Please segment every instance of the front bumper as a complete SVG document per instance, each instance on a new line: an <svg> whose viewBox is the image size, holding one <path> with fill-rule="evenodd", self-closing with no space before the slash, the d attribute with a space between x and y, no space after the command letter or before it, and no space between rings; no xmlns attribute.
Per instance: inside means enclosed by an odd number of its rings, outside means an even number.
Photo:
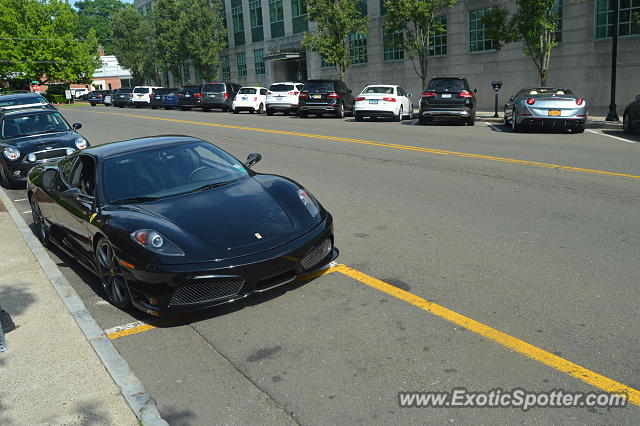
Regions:
<svg viewBox="0 0 640 426"><path fill-rule="evenodd" d="M543 129L567 129L585 126L587 118L585 117L562 117L558 118L544 117L538 117L518 116L518 124L529 127Z"/></svg>
<svg viewBox="0 0 640 426"><path fill-rule="evenodd" d="M158 316L166 314L201 310L213 306L238 300L257 292L262 292L292 282L302 275L327 264L338 257L339 251L333 246L333 225L330 215L325 221L306 234L291 242L263 253L233 259L194 264L172 265L150 265L144 270L123 268L131 291L134 306L149 314ZM309 264L308 259L321 244L330 240L330 250L323 258L313 259L313 264Z"/></svg>
<svg viewBox="0 0 640 426"><path fill-rule="evenodd" d="M15 184L22 184L26 183L28 175L32 168L44 164L53 164L65 157L57 157L50 159L32 162L25 162L22 158L15 162L10 163L5 161L5 171L10 180Z"/></svg>

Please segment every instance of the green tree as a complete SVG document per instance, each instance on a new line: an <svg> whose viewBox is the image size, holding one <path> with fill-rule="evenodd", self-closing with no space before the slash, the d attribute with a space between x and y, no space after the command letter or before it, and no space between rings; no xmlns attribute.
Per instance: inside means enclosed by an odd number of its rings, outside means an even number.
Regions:
<svg viewBox="0 0 640 426"><path fill-rule="evenodd" d="M115 13L112 22L112 39L114 52L119 64L130 71L135 84L141 84L148 80L153 80L158 81L157 62L154 50L153 33L154 29L153 24L149 18L140 15L133 6L129 6Z"/></svg>
<svg viewBox="0 0 640 426"><path fill-rule="evenodd" d="M318 27L317 31L311 32L305 32L302 45L306 49L318 53L324 61L335 65L339 78L344 79L345 72L350 67L352 62L350 57L347 38L352 33L363 35L367 34L368 17L362 13L362 7L359 0L306 0L308 19L317 23Z"/></svg>
<svg viewBox="0 0 640 426"><path fill-rule="evenodd" d="M127 7L127 4L119 0L85 0L81 1L76 1L74 5L78 12L78 24L76 30L76 36L81 39L93 28L96 32L99 42L104 48L107 55L114 55L113 44L111 37L111 22L115 14L119 11Z"/></svg>
<svg viewBox="0 0 640 426"><path fill-rule="evenodd" d="M556 32L559 27L561 17L558 12L558 0L515 0L515 7L512 11L500 5L492 8L483 18L483 23L488 26L487 34L495 43L496 49L501 49L506 43L521 42L523 53L532 59L539 73L541 86L547 85L548 73L552 50L558 43L556 36Z"/></svg>
<svg viewBox="0 0 640 426"><path fill-rule="evenodd" d="M189 58L189 41L185 39L181 21L184 22L180 17L182 13L187 13L185 10L186 4L185 0L158 0L153 8L153 31L152 33L155 39L154 46L154 50L160 69L165 70L169 70L183 82L182 64L187 62ZM197 11L189 11L190 14Z"/></svg>
<svg viewBox="0 0 640 426"><path fill-rule="evenodd" d="M433 36L444 29L436 17L442 14L443 9L450 8L455 5L456 0L385 0L384 5L386 12L385 28L389 31L403 31L403 47L412 61L415 72L421 80L422 88L426 87L428 79L429 51Z"/></svg>
<svg viewBox="0 0 640 426"><path fill-rule="evenodd" d="M22 85L31 80L36 80L42 83L55 82L85 82L90 81L93 73L100 65L96 52L98 41L94 30L90 30L80 39L76 39L75 32L78 21L78 15L65 0L0 0L0 78L22 82Z"/></svg>

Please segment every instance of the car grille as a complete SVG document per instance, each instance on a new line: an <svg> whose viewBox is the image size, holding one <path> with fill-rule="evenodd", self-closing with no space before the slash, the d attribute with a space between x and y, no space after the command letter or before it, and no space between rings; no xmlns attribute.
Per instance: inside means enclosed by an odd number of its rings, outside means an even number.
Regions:
<svg viewBox="0 0 640 426"><path fill-rule="evenodd" d="M301 261L301 265L302 265L304 269L309 269L315 266L320 262L331 252L332 244L330 239L325 240L308 253Z"/></svg>
<svg viewBox="0 0 640 426"><path fill-rule="evenodd" d="M50 150L42 151L35 153L36 159L37 161L50 159L64 157L67 155L66 148L62 148L64 149L54 149Z"/></svg>
<svg viewBox="0 0 640 426"><path fill-rule="evenodd" d="M203 279L195 280L182 284L176 288L169 302L169 306L186 305L213 301L235 295L239 293L244 283L244 279L224 278L212 278L208 279Z"/></svg>

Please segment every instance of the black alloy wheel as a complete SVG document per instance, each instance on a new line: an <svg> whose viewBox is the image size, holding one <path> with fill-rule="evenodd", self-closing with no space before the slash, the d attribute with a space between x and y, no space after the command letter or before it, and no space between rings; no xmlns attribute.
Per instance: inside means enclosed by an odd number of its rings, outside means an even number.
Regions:
<svg viewBox="0 0 640 426"><path fill-rule="evenodd" d="M344 106L341 102L336 109L336 117L340 119L344 118Z"/></svg>
<svg viewBox="0 0 640 426"><path fill-rule="evenodd" d="M44 219L43 215L39 207L35 194L31 196L30 203L31 207L34 230L37 237L41 244L45 247L47 247L49 242L49 235Z"/></svg>
<svg viewBox="0 0 640 426"><path fill-rule="evenodd" d="M119 262L110 243L104 239L98 242L96 250L96 260L100 281L109 300L113 305L121 309L125 309L131 306L131 296L123 273Z"/></svg>

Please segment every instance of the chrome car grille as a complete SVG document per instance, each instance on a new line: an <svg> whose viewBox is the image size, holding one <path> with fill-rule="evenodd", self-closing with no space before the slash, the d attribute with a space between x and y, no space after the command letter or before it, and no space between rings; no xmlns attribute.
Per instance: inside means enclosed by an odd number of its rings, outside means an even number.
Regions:
<svg viewBox="0 0 640 426"><path fill-rule="evenodd" d="M169 306L187 305L205 302L209 302L235 295L239 293L244 283L244 279L226 278L209 278L207 279L199 279L190 281L182 284L176 288L169 302Z"/></svg>
<svg viewBox="0 0 640 426"><path fill-rule="evenodd" d="M320 262L331 252L332 246L331 239L325 240L313 249L301 260L301 264L304 269L309 269L315 266Z"/></svg>
<svg viewBox="0 0 640 426"><path fill-rule="evenodd" d="M59 149L53 149L49 150L41 151L34 153L37 161L45 160L64 157L67 155L67 151L66 153L67 148L63 148Z"/></svg>

